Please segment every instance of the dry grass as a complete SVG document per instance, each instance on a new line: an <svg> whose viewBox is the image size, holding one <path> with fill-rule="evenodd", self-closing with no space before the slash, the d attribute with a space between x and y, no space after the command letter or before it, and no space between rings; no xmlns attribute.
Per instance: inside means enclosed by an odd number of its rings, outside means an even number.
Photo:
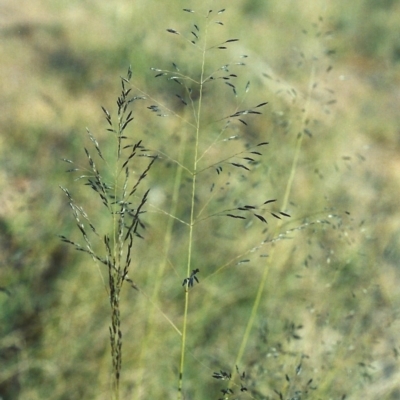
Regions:
<svg viewBox="0 0 400 400"><path fill-rule="evenodd" d="M399 50L393 34L399 27L397 3L364 1L327 3L281 1L274 3L237 1L211 9L226 8L223 30L211 32L217 43L233 37L241 40L210 60L218 65L245 53L249 56L235 83L241 95L248 80L252 82L243 109L268 101L261 114L234 129L250 143L270 142L262 151L262 163L252 166L253 173L224 164L222 177L213 169L206 173L197 200L207 202L212 182L218 187L231 181L229 196L221 192L212 199L225 201L224 207L209 205L203 214L247 204L260 204L269 199L278 199L272 212L285 211L292 216L286 224L276 226L268 213L268 227L256 218L248 229L245 223L230 217L205 220L193 237L193 267L186 273L188 229L167 217L169 213L184 219L189 213L183 202L187 188L175 189L185 178L165 156L185 164L194 156L183 139L189 128L181 122L194 117L175 94L178 85L159 77L149 67L172 70L171 61L192 76L200 71L186 44L164 30L171 27L185 33L192 25L190 14L181 11L186 1L169 6L150 1L120 2L114 7L85 2L61 3L41 0L35 3L2 1L0 54L2 58L0 181L1 211L0 300L2 307L0 395L6 398L76 398L110 399L112 391L107 284L108 270L94 267L90 258L71 251L56 239L59 233L77 242L80 238L58 185L73 187L64 172L63 156L85 165L86 125L90 128L105 155L110 155L101 104L114 116L119 77L132 64L132 95L139 94L138 87L169 108L170 118L158 118L144 107L132 123L132 135L161 156L143 182L151 189L145 215L145 240L136 245L129 275L139 290L126 285L120 294L123 359L119 398L176 397L181 353L179 329L182 333L185 287L180 286L194 268L200 270L190 290L183 389L184 398L220 398L228 383L225 374L232 374L230 388L243 398L295 399L302 390L302 398L391 399L398 398L399 227L398 197L400 190L398 154ZM235 101L231 89L206 93L204 102L210 121L230 114ZM89 188L78 185L72 196L78 204L88 204L100 232L110 226ZM244 149L238 141L229 141L209 153L213 161ZM292 169L299 132L303 133L297 166ZM264 285L256 313L252 313L257 292L264 277ZM277 234L288 231L284 239L270 243ZM102 253L101 239L92 251ZM293 184L288 194L287 187L293 169ZM254 317L246 340L246 325ZM218 124L211 124L210 132L217 132ZM244 254L259 245L258 251Z"/></svg>

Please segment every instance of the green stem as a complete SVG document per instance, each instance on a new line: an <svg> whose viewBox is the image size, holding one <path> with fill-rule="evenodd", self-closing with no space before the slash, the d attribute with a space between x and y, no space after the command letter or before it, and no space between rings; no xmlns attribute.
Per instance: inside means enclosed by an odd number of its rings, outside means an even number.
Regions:
<svg viewBox="0 0 400 400"><path fill-rule="evenodd" d="M253 305L251 313L247 324L245 330L240 347L236 358L235 365L239 365L240 364L250 336L251 331L253 327L264 289L265 287L269 272L274 259L275 249L275 245L271 250L267 263L264 269ZM289 200L290 193L292 188L294 178L297 167L304 135L303 131L305 124L308 115L315 73L315 66L313 65L311 69L306 103L301 124L301 132L297 138L295 152L289 177L287 183L283 200L282 209L286 210ZM273 237L276 237L282 225L282 220L279 220L274 231Z"/></svg>
<svg viewBox="0 0 400 400"><path fill-rule="evenodd" d="M196 128L196 134L194 148L194 153L192 177L191 209L190 216L189 235L188 252L188 256L186 273L186 277L189 277L191 273L193 239L193 235L195 219L195 200L197 177L198 159L200 128L200 120L204 79L205 63L205 57L207 45L207 36L208 24L207 22L205 32L205 37L202 56L202 61L201 74L199 86L199 98L197 111ZM182 396L183 378L185 362L185 356L187 332L188 317L189 299L189 287L188 283L185 287L185 299L183 323L181 346L181 352L180 367L178 389L178 399L181 400Z"/></svg>

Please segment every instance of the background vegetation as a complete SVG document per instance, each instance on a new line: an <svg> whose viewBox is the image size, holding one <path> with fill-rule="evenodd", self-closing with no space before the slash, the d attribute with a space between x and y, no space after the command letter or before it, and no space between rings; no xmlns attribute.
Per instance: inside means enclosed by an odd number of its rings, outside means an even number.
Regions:
<svg viewBox="0 0 400 400"><path fill-rule="evenodd" d="M280 232L321 220L331 220L331 225L315 223L286 235L284 239L265 246L245 263L228 267L225 272L208 279L215 268L231 258L231 248L244 251L273 232L259 227L250 235L242 234L232 220L218 239L207 229L196 254L200 283L192 291L185 398L220 398L223 387L212 373L232 370L267 257L273 255L265 291L239 369L246 372L246 398L291 398L301 389L303 398L345 399L399 399L399 299L400 220L398 202L400 191L399 127L400 83L400 4L395 1L236 1L212 3L212 9L226 8L223 33L215 33L216 39L241 38L227 55L248 54L242 80L252 80L247 103L270 102L252 126L254 140L271 142L264 152L266 162L256 193L261 197L283 199L299 131L306 130L289 200L290 223L282 227ZM5 399L109 399L111 393L108 302L104 284L107 274L93 265L92 261L60 242L57 234L77 235L65 198L58 185L71 187L71 177L65 173L64 157L85 162L83 147L87 146L86 127L103 143L108 143L101 104L111 110L119 93L118 78L132 64L132 84L166 102L171 89L149 67L170 68L173 61L195 66L183 47L165 28L189 29L191 21L181 8L198 6L182 1L168 2L119 0L115 2L38 0L13 2L2 0L0 22L0 141L0 290L0 395ZM145 239L136 249L132 277L141 292L126 287L122 294L123 366L120 398L174 397L176 393L180 340L165 316L180 325L183 308L182 269L184 233L177 226L170 246L165 241L162 215L149 211ZM146 138L146 147L179 142L180 128L173 119L159 119L144 107L132 127L132 135ZM169 202L164 168L157 167L147 183L152 189L151 204L162 208ZM80 185L73 194L83 202L90 201L90 192ZM207 105L223 113L224 103ZM169 263L160 268L165 253ZM98 224L106 223L98 213Z"/></svg>

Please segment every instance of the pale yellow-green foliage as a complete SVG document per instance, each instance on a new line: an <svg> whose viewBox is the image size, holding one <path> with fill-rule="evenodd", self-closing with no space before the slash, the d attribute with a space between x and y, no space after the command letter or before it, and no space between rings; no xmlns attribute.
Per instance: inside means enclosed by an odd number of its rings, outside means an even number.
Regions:
<svg viewBox="0 0 400 400"><path fill-rule="evenodd" d="M61 157L86 165L83 147L91 147L84 128L89 127L107 153L110 138L100 105L115 115L115 101L120 92L119 79L132 64L132 95L144 91L156 101L171 106L169 118L159 118L144 107L137 106L130 131L134 139L143 139L144 145L186 162L193 155L184 139L191 133L182 120L190 120L193 114L172 99L179 86L155 75L149 67L171 69L174 61L192 75L198 74L201 60L180 37L166 32L167 27L189 33L196 17L181 10L187 7L203 13L224 8L223 25L211 28L208 39L213 44L235 37L241 39L224 53L211 53L207 63L221 65L247 53L246 66L238 71L237 87L242 91L248 80L252 81L243 106L249 107L268 101L251 125L246 142L270 142L262 151L263 161L246 180L232 177L231 197L223 209L277 198L276 207L293 216L280 225L271 217L267 226L256 220L251 227L229 218L208 219L194 229L193 268L200 268L199 281L190 291L183 393L189 398L220 398L223 385L211 376L214 372L234 370L250 316L254 317L239 365L240 371L246 371L248 392L242 398L279 398L274 389L290 398L312 378L311 390L303 398L398 399L400 217L398 203L400 193L399 130L400 83L399 4L394 1L221 1L201 3L119 0L114 2L37 0L1 1L0 30L1 83L0 102L0 301L2 313L0 327L0 397L28 399L108 399L112 397L107 271L84 254L60 242L58 233L79 241L80 237L58 185L67 186L103 232L108 226L100 204L88 188L74 181ZM188 230L159 210L186 217L188 198L172 197L177 174L174 163L157 163L143 184L151 189L145 222L144 240L135 241L129 275L139 290L124 286L121 302L123 343L120 399L176 398L184 304L182 281L186 276ZM231 93L216 91L217 98L204 96L204 115L225 116L235 111ZM251 313L262 276L266 278L257 312ZM209 197L210 183L198 188L200 201ZM226 150L222 147L209 154L213 159ZM260 243L290 231L274 243ZM213 169L204 179L210 182L217 177ZM306 128L312 136L304 133L300 147L297 137ZM302 373L296 376L295 368L302 363ZM217 129L218 124L210 123L210 132Z"/></svg>

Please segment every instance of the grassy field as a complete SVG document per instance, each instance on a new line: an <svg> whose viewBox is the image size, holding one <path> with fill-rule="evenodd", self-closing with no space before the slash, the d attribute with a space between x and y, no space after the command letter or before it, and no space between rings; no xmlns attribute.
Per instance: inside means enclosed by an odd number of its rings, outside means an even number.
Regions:
<svg viewBox="0 0 400 400"><path fill-rule="evenodd" d="M0 308L0 397L4 399L142 399L149 398L220 399L399 399L400 213L397 200L400 196L400 3L392 0L316 1L212 1L208 4L119 0L115 2L38 0L0 0L0 85ZM115 122L122 80L131 64L130 95L147 97L132 108L134 119L123 133L134 142L141 140L150 154L159 156L140 185L141 195L150 188L142 220L145 227L133 241L129 277L119 296L122 339L122 369L117 392L110 348L110 289L108 268L63 242L58 234L85 245L61 186L69 189L76 203L83 206L99 233L116 230L97 195L76 176L92 173L84 149L88 149L106 178L113 179L113 164L103 163L87 134L87 127L97 140L106 160L114 159L116 143L101 107L107 109ZM183 74L197 79L201 74L204 53L206 70L221 78L207 83L201 91L190 79L179 85L171 76ZM258 205L276 198L262 209L266 223L243 205ZM131 176L137 180L147 161L132 164ZM102 234L93 244L95 254L105 254ZM61 159L73 160L84 172L65 173L72 166ZM199 268L192 286L181 283ZM203 53L190 43L193 39L201 49L206 38L209 50ZM193 160L204 154L195 168L202 173L191 175ZM239 109L262 112L233 116ZM195 175L197 189L191 198Z"/></svg>

